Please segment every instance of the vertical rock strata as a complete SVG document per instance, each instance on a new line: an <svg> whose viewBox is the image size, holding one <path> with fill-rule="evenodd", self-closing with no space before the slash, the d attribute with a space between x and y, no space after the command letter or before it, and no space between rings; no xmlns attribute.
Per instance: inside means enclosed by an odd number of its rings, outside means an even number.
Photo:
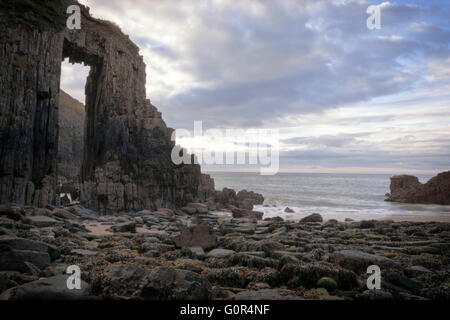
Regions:
<svg viewBox="0 0 450 320"><path fill-rule="evenodd" d="M0 67L2 75L0 82L0 137L1 141L0 168L0 185L1 203L10 202L43 206L56 201L57 158L58 140L58 108L61 61L65 58L74 63L83 63L91 67L86 86L86 118L83 161L80 177L81 185L81 201L87 207L104 212L153 208L159 205L182 205L196 198L201 178L200 167L196 165L174 165L171 160L171 151L174 143L171 139L172 129L167 128L158 111L146 98L145 85L146 80L145 65L137 47L113 23L92 18L86 8L74 1L0 1L1 14L0 25ZM65 28L66 8L73 3L78 4L82 10L82 29L71 31Z"/></svg>
<svg viewBox="0 0 450 320"><path fill-rule="evenodd" d="M84 132L85 110L84 104L73 98L62 90L60 90L59 101L59 128L58 151L58 185L70 184L74 185L79 183L81 166L83 158L84 138Z"/></svg>

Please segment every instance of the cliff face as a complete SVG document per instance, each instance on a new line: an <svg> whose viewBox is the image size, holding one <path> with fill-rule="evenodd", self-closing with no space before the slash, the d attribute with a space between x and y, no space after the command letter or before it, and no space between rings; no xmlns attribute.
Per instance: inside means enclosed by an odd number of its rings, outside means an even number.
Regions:
<svg viewBox="0 0 450 320"><path fill-rule="evenodd" d="M416 203L431 204L450 205L450 171L443 172L434 177L424 184L420 183L417 177L406 175L395 176L391 177L390 196L385 200L406 203Z"/></svg>
<svg viewBox="0 0 450 320"><path fill-rule="evenodd" d="M83 104L66 93L61 90L59 97L59 128L58 151L57 161L58 173L58 180L62 183L78 183L80 178L80 172L83 158L83 154L85 113L85 108Z"/></svg>
<svg viewBox="0 0 450 320"><path fill-rule="evenodd" d="M85 63L91 67L86 86L86 122L84 136L84 150L81 173L81 202L87 207L104 212L153 208L159 205L182 205L196 199L201 177L199 165L174 165L171 160L171 150L174 144L170 138L173 130L167 127L156 108L146 99L145 86L145 65L137 47L112 23L92 18L86 8L74 1L0 1L1 14L0 25L0 70L2 74L0 82L0 137L1 141L0 168L0 182L1 202L12 202L42 206L57 202L55 197L57 170L59 85L62 59L67 58L72 62ZM82 29L70 31L65 28L65 9L72 3L79 5L82 10Z"/></svg>
<svg viewBox="0 0 450 320"><path fill-rule="evenodd" d="M0 192L1 202L11 202L42 206L55 201L56 171L58 104L58 97L64 34L54 31L58 27L48 21L59 21L55 10L47 16L30 15L25 19L22 2L0 1L0 8L0 120ZM34 28L25 24L40 25Z"/></svg>

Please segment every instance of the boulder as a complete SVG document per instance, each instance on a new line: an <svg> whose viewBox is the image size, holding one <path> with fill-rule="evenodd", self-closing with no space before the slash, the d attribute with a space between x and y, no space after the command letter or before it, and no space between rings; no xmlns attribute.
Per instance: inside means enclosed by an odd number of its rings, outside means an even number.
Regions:
<svg viewBox="0 0 450 320"><path fill-rule="evenodd" d="M233 218L246 218L253 219L262 220L263 215L264 213L262 212L249 210L245 209L237 208L232 208L232 214Z"/></svg>
<svg viewBox="0 0 450 320"><path fill-rule="evenodd" d="M166 208L159 208L158 210L152 213L153 214L161 215L171 217L175 216L174 212L170 209Z"/></svg>
<svg viewBox="0 0 450 320"><path fill-rule="evenodd" d="M97 256L99 252L90 250L82 249L72 249L71 252L71 254L83 257L93 257Z"/></svg>
<svg viewBox="0 0 450 320"><path fill-rule="evenodd" d="M223 188L223 190L215 192L215 200L219 205L221 207L226 207L226 206L235 202L236 194L236 192L232 189L227 188Z"/></svg>
<svg viewBox="0 0 450 320"><path fill-rule="evenodd" d="M239 191L236 195L235 205L239 208L248 209L248 210L252 210L254 205L261 204L264 202L264 197L260 194L250 191L250 192L244 189L244 190Z"/></svg>
<svg viewBox="0 0 450 320"><path fill-rule="evenodd" d="M59 275L53 277L42 279L24 284L17 289L16 294L16 299L21 300L80 300L87 299L87 295L89 288L88 284L81 279L81 289L68 289L67 284L68 275Z"/></svg>
<svg viewBox="0 0 450 320"><path fill-rule="evenodd" d="M190 255L191 255L199 259L204 258L205 254L205 253L202 247L196 246L197 247L192 247L188 248L189 250Z"/></svg>
<svg viewBox="0 0 450 320"><path fill-rule="evenodd" d="M284 220L284 219L278 216L274 217L265 218L264 221L279 222L283 222Z"/></svg>
<svg viewBox="0 0 450 320"><path fill-rule="evenodd" d="M288 290L284 289L263 289L259 290L245 290L231 296L231 300L305 300L301 297L296 295L295 291Z"/></svg>
<svg viewBox="0 0 450 320"><path fill-rule="evenodd" d="M392 272L390 272L386 274L385 279L391 283L395 285L406 289L410 291L418 291L422 289L423 285L419 282L408 278L400 274Z"/></svg>
<svg viewBox="0 0 450 320"><path fill-rule="evenodd" d="M316 213L315 213L301 219L300 222L303 223L316 222L320 223L323 222L323 219L321 215Z"/></svg>
<svg viewBox="0 0 450 320"><path fill-rule="evenodd" d="M52 245L37 241L11 236L4 235L0 237L0 249L2 254L0 256L0 270L16 270L22 272L30 272L30 267L26 263L30 263L42 270L49 265L51 260L56 260L59 256L59 252L58 248Z"/></svg>
<svg viewBox="0 0 450 320"><path fill-rule="evenodd" d="M110 228L113 232L127 232L136 233L136 223L133 221L128 221L130 222L125 222L116 224Z"/></svg>
<svg viewBox="0 0 450 320"><path fill-rule="evenodd" d="M288 207L287 206L284 210L285 213L295 213L295 211Z"/></svg>
<svg viewBox="0 0 450 320"><path fill-rule="evenodd" d="M323 277L317 281L317 287L320 288L324 288L329 292L331 292L337 289L338 286L336 282L333 278L327 277Z"/></svg>
<svg viewBox="0 0 450 320"><path fill-rule="evenodd" d="M25 263L27 262L31 263L37 267L42 270L49 266L51 261L50 256L47 252L40 251L22 250L16 250L12 249L7 251L3 251L0 257L0 270L13 270L26 273L30 271L29 266Z"/></svg>
<svg viewBox="0 0 450 320"><path fill-rule="evenodd" d="M352 270L356 272L366 272L368 266L373 265L377 265L381 267L390 267L395 265L396 263L392 260L386 257L367 253L361 251L353 250L342 250L334 253L330 258L331 261L334 261L343 267Z"/></svg>
<svg viewBox="0 0 450 320"><path fill-rule="evenodd" d="M356 295L355 299L359 300L374 301L379 301L394 300L394 298L390 292L381 289L379 290L366 290L360 294Z"/></svg>
<svg viewBox="0 0 450 320"><path fill-rule="evenodd" d="M46 252L48 251L48 245L45 243L33 240L23 238L8 236L0 236L0 248L2 248L2 251L10 249L21 250L41 251Z"/></svg>
<svg viewBox="0 0 450 320"><path fill-rule="evenodd" d="M235 253L235 251L231 250L224 249L218 248L219 249L214 249L207 253L207 257L212 258L224 258L231 255Z"/></svg>
<svg viewBox="0 0 450 320"><path fill-rule="evenodd" d="M182 208L182 210L190 214L193 214L198 213L200 214L204 213L208 213L209 210L207 205L199 203L190 203L186 205L188 206Z"/></svg>
<svg viewBox="0 0 450 320"><path fill-rule="evenodd" d="M231 206L239 208L248 210L252 210L254 205L258 204L262 204L264 201L264 197L260 194L256 193L252 191L242 190L237 193L232 189L225 188L221 191L216 191L214 197L216 204L217 202L217 207L221 208L225 208Z"/></svg>
<svg viewBox="0 0 450 320"><path fill-rule="evenodd" d="M288 284L288 288L297 288L298 286L302 286L307 289L325 286L329 288L338 288L342 290L351 290L358 287L359 285L356 274L352 271L344 269L338 266L334 266L324 262L317 262L308 264L286 263L280 268L279 275L279 279L284 283ZM333 282L333 280L336 284L336 287Z"/></svg>
<svg viewBox="0 0 450 320"><path fill-rule="evenodd" d="M213 298L213 292L212 287L208 280L202 276L192 271L175 269L165 266L154 268L146 278L143 285L140 290L139 296L141 299L158 300L208 300Z"/></svg>
<svg viewBox="0 0 450 320"><path fill-rule="evenodd" d="M129 264L120 264L118 265L110 265L105 267L103 271L99 273L92 271L90 275L92 279L91 294L100 296L104 299L119 299L123 297L130 297L137 293L142 285L144 277L149 273L148 269L139 267Z"/></svg>
<svg viewBox="0 0 450 320"><path fill-rule="evenodd" d="M57 208L52 211L52 215L63 219L76 219L77 217L75 215L68 211L63 209Z"/></svg>
<svg viewBox="0 0 450 320"><path fill-rule="evenodd" d="M183 229L179 235L173 237L173 240L177 246L182 248L197 247L202 247L203 249L207 249L215 247L217 243L216 237L211 228L208 224L204 223L194 227L187 227Z"/></svg>
<svg viewBox="0 0 450 320"><path fill-rule="evenodd" d="M0 205L0 216L5 216L10 219L18 221L22 219L24 215L23 209L18 206L12 205Z"/></svg>

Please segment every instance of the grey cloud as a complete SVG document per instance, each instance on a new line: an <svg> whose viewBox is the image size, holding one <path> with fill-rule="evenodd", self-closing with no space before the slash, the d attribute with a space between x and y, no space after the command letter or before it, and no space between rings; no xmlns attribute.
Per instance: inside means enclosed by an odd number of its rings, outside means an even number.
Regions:
<svg viewBox="0 0 450 320"><path fill-rule="evenodd" d="M383 168L398 168L445 169L449 167L450 152L438 152L426 154L421 153L415 154L406 154L403 152L388 152L381 150L369 150L354 152L349 151L321 150L312 150L284 152L280 156L280 166L286 168L294 166L308 166L313 165L318 167L331 168L366 167Z"/></svg>
<svg viewBox="0 0 450 320"><path fill-rule="evenodd" d="M357 138L366 137L370 135L371 133L360 132L362 133L348 134L328 135L324 135L316 137L299 137L287 139L282 140L281 142L286 144L301 145L317 146L338 147L342 147L347 145L351 143L357 143Z"/></svg>
<svg viewBox="0 0 450 320"><path fill-rule="evenodd" d="M132 4L149 21L148 28L152 25L151 21L158 20L179 27L181 33L186 26L198 26L184 34L182 51L175 45L169 47L146 35L145 28L130 36L139 44L152 47L154 53L163 55L179 66L180 71L190 74L198 85L193 85L185 92L160 98L155 102L161 110L168 124L174 127L186 127L199 116L211 126L226 126L233 125L242 127L257 126L291 114L315 113L341 105L369 100L373 98L406 91L422 80L424 75L413 74L406 68L402 59L426 59L428 55L441 53L442 46L449 42L447 32L439 26L427 25L415 30L410 26L431 18L438 20L440 12L437 8L422 5L392 4L382 9L382 31L371 31L366 28L366 10L369 3L357 1L347 1L342 5L323 0L273 1L250 1L228 2L222 6L209 1L180 1L175 5L170 2L138 0ZM95 9L120 14L130 7L130 2L98 0L92 5ZM405 38L395 41L377 38L399 34ZM158 66L149 66L148 74L159 71ZM259 6L259 13L252 12L251 6Z"/></svg>
<svg viewBox="0 0 450 320"><path fill-rule="evenodd" d="M177 2L136 0L132 2L132 6L139 9L146 24L130 37L142 47L151 47L153 53L162 56L178 68L180 72L191 76L193 80L187 91L164 95L156 94L159 99L151 101L162 111L167 124L175 128L191 128L194 120L203 120L204 127L251 127L266 126L287 118L313 113L320 114L337 107L370 101L376 98L423 88L439 89L444 81L432 81L427 78L426 64L434 60L438 66L446 61L450 44L450 37L448 21L449 4L441 1L440 7L420 2L414 5L394 3L382 9L382 30L367 30L366 25L368 3L359 1L334 2L325 0L271 1L228 1L225 6L213 5L213 1L181 1ZM387 149L391 145L406 143L426 143L420 137L413 141L389 141L385 147L371 143L361 143L370 134L364 132L359 135L345 135L339 134L315 137L292 138L284 143L308 145L309 150L283 153L282 159L287 165L312 162L330 167L345 166L400 166L405 164L420 167L448 167L448 153L439 151L449 146L438 140L432 153L423 152L415 154L395 152ZM421 116L414 114L398 117L394 109L392 114L359 116L337 119L336 124L353 125L400 121ZM179 29L180 43L163 43L154 35L150 36L146 33L154 21L161 21ZM98 0L92 5L95 10L120 14L131 6L131 1ZM432 102L434 97L411 97L411 103ZM161 69L156 65L149 65L147 71L150 77ZM409 103L392 103L392 108L405 108ZM430 108L428 114L438 116L441 112ZM251 6L259 6L259 11L252 11ZM177 83L170 83L168 87L176 87Z"/></svg>

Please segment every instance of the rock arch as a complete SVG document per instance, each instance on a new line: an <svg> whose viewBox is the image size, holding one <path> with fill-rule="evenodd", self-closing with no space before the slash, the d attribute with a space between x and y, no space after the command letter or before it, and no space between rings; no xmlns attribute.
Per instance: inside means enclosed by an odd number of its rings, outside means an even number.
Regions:
<svg viewBox="0 0 450 320"><path fill-rule="evenodd" d="M91 69L86 84L86 116L85 143L81 176L81 201L87 207L104 212L150 208L160 205L181 205L196 198L201 174L199 165L187 165L175 166L169 159L173 143L170 139L173 129L167 128L158 111L146 98L145 86L146 78L144 61L137 46L112 23L91 17L88 9L74 1L62 1L40 2L32 10L34 17L28 26L15 20L27 9L1 1L0 6L6 17L0 25L0 68L4 76L0 83L0 137L2 145L0 152L0 183L1 201L40 206L55 203L58 129L58 104L61 62L64 58L89 65ZM65 26L65 8L74 2L82 8L82 29L70 31Z"/></svg>

